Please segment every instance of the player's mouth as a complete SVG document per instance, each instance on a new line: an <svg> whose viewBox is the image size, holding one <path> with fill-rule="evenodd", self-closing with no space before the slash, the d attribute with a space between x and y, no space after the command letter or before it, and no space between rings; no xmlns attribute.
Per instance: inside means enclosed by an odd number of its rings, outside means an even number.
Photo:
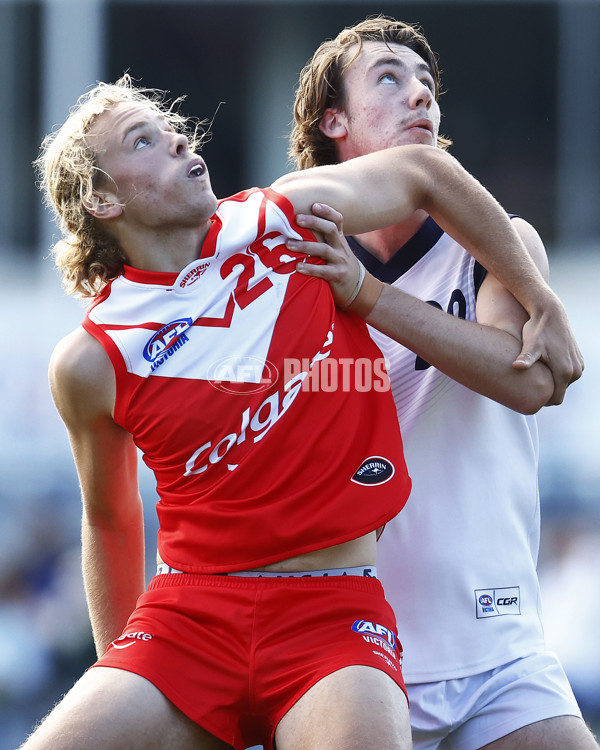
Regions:
<svg viewBox="0 0 600 750"><path fill-rule="evenodd" d="M422 130L426 131L433 136L433 128L432 124L429 120L425 119L420 119L414 121L407 124L406 129L409 130Z"/></svg>

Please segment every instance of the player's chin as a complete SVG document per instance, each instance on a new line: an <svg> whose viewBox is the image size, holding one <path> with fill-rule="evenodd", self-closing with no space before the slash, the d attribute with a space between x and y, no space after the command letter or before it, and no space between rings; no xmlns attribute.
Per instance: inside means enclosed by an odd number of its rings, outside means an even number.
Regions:
<svg viewBox="0 0 600 750"><path fill-rule="evenodd" d="M405 143L410 144L435 146L437 142L436 136L430 131L425 128L415 127L405 131Z"/></svg>

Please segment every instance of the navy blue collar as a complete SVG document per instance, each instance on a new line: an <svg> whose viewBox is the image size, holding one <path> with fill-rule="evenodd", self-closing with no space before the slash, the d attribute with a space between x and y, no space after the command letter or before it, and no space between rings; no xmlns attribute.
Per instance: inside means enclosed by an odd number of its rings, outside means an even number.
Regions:
<svg viewBox="0 0 600 750"><path fill-rule="evenodd" d="M347 237L350 247L354 253L372 275L385 283L392 283L402 276L420 260L439 240L444 230L429 216L418 231L402 246L396 252L387 262L381 262L366 249L353 237Z"/></svg>

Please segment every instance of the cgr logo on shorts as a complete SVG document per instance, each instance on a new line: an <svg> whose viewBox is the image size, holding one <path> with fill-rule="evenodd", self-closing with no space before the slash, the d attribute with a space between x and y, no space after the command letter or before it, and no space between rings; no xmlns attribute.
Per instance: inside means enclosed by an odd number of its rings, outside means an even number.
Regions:
<svg viewBox="0 0 600 750"><path fill-rule="evenodd" d="M476 614L477 619L507 615L520 615L520 586L495 589L481 589L475 590Z"/></svg>
<svg viewBox="0 0 600 750"><path fill-rule="evenodd" d="M362 485L373 486L380 485L390 480L395 475L395 468L393 464L385 458L377 456L372 456L364 461L351 478L351 481Z"/></svg>

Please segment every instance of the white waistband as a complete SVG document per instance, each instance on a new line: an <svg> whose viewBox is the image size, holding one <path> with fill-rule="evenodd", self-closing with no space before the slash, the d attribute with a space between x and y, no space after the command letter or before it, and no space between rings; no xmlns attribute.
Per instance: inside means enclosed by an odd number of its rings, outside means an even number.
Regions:
<svg viewBox="0 0 600 750"><path fill-rule="evenodd" d="M292 577L296 578L303 577L351 576L373 577L377 579L377 570L376 566L360 566L354 567L307 571L289 572L253 571L241 571L229 573L218 574L239 577L254 577L258 578L262 577L273 578ZM186 572L171 567L161 562L157 567L157 575L166 574L181 574Z"/></svg>

